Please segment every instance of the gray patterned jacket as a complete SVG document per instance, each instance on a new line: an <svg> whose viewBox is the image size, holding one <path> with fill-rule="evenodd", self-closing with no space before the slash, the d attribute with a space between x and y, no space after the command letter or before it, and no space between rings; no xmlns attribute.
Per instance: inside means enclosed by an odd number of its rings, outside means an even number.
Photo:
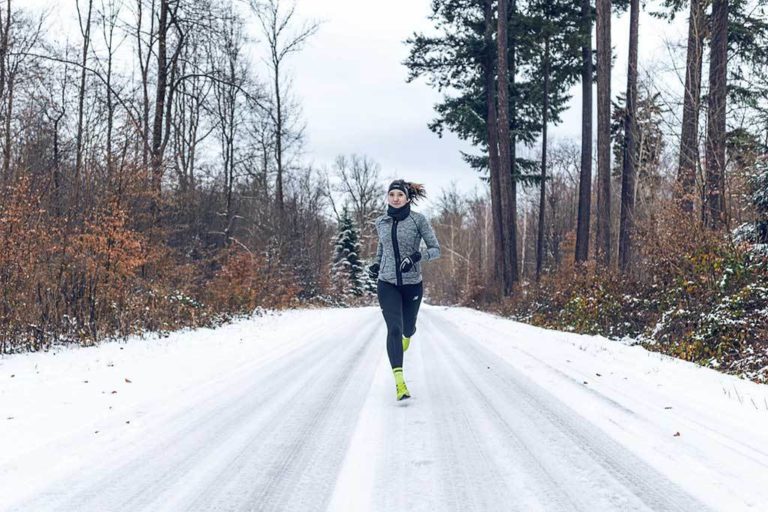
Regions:
<svg viewBox="0 0 768 512"><path fill-rule="evenodd" d="M416 284L422 281L421 263L439 258L440 250L438 241L430 224L422 214L411 211L409 216L402 221L398 221L385 214L376 219L375 224L378 237L377 253L374 262L380 265L379 275L378 279L395 285ZM403 259L419 250L423 239L428 249L422 252L422 260L416 263L409 272L400 272L400 264Z"/></svg>

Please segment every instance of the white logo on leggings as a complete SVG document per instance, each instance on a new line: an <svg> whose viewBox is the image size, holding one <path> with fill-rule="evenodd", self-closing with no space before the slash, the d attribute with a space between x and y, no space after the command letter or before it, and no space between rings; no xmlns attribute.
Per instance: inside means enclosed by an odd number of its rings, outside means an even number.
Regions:
<svg viewBox="0 0 768 512"><path fill-rule="evenodd" d="M413 301L415 301L419 299L419 296L415 296L413 299Z"/></svg>

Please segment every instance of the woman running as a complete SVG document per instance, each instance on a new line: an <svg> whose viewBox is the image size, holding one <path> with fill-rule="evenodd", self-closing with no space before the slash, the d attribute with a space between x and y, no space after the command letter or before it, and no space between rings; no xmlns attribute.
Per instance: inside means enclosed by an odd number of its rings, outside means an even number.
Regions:
<svg viewBox="0 0 768 512"><path fill-rule="evenodd" d="M376 219L375 223L378 236L377 253L374 262L369 268L370 275L377 280L377 291L379 303L387 326L387 351L395 379L397 400L411 398L403 376L403 353L409 348L410 340L416 330L416 321L423 294L422 276L420 262L437 259L440 255L439 243L430 224L422 214L410 210L411 204L426 196L424 186L399 179L390 184L387 197L388 205L387 213ZM422 239L427 247L426 253L419 252Z"/></svg>

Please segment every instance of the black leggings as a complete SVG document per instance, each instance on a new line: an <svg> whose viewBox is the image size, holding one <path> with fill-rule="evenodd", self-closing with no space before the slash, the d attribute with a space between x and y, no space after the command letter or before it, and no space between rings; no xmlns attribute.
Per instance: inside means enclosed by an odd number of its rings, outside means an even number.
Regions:
<svg viewBox="0 0 768 512"><path fill-rule="evenodd" d="M410 337L416 332L416 320L422 298L423 286L421 282L415 284L398 286L379 280L377 286L377 293L379 302L388 331L387 338L387 351L392 368L402 367L403 358L402 336Z"/></svg>

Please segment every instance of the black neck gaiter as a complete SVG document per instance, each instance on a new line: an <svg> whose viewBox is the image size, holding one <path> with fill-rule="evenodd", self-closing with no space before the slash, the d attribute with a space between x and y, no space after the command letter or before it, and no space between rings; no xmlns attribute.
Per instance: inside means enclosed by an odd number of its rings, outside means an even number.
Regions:
<svg viewBox="0 0 768 512"><path fill-rule="evenodd" d="M410 202L399 208L395 208L388 204L387 215L397 220L401 221L408 217L410 213Z"/></svg>

